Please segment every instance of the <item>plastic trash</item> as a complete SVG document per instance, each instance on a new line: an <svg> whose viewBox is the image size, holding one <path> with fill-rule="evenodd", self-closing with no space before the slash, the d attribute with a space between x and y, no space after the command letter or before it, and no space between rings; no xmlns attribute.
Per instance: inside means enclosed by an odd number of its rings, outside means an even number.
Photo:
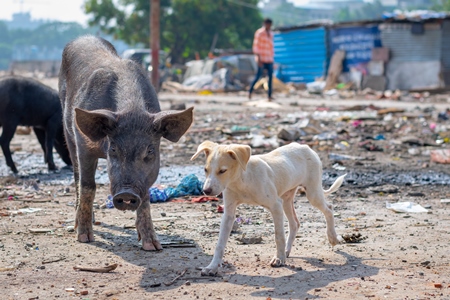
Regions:
<svg viewBox="0 0 450 300"><path fill-rule="evenodd" d="M450 162L450 149L441 149L437 150L434 150L430 151L431 161L444 164L449 164Z"/></svg>
<svg viewBox="0 0 450 300"><path fill-rule="evenodd" d="M170 187L165 190L165 194L167 195L167 200L173 198L180 197L188 195L202 195L203 193L203 187L202 189L203 184L197 177L196 175L192 174L190 174L183 178L181 182L176 188L172 188Z"/></svg>
<svg viewBox="0 0 450 300"><path fill-rule="evenodd" d="M21 208L23 209L19 209L18 212L23 213L34 213L40 211L42 211L42 208Z"/></svg>
<svg viewBox="0 0 450 300"><path fill-rule="evenodd" d="M307 87L308 92L313 93L315 93L320 94L323 90L325 88L326 82L324 81L314 81L316 82L311 82L306 84L306 89Z"/></svg>
<svg viewBox="0 0 450 300"><path fill-rule="evenodd" d="M345 160L361 160L365 159L363 157L359 157L347 155L340 154L334 153L330 153L329 155L329 159L332 160L338 160L336 161Z"/></svg>
<svg viewBox="0 0 450 300"><path fill-rule="evenodd" d="M168 197L164 189L160 189L155 187L151 187L149 190L150 200L151 203L162 202L164 202L168 200Z"/></svg>
<svg viewBox="0 0 450 300"><path fill-rule="evenodd" d="M107 199L105 200L106 208L114 208L113 200L111 195L108 195Z"/></svg>
<svg viewBox="0 0 450 300"><path fill-rule="evenodd" d="M427 212L429 211L420 205L412 202L402 202L392 203L386 202L386 208L392 210L396 212L413 213L420 213Z"/></svg>
<svg viewBox="0 0 450 300"><path fill-rule="evenodd" d="M345 141L342 141L334 145L334 148L340 150L346 150L350 147L349 143Z"/></svg>
<svg viewBox="0 0 450 300"><path fill-rule="evenodd" d="M332 140L337 138L337 133L335 132L324 132L314 136L313 139L316 140Z"/></svg>

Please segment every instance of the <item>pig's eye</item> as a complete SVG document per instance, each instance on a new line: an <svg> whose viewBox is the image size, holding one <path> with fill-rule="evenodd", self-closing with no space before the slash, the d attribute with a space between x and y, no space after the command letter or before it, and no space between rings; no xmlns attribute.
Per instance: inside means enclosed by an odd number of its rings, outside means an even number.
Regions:
<svg viewBox="0 0 450 300"><path fill-rule="evenodd" d="M221 171L220 169L218 173L220 174L224 174L227 170L228 169L221 169Z"/></svg>
<svg viewBox="0 0 450 300"><path fill-rule="evenodd" d="M149 147L147 150L147 156L151 156L154 155L154 151L153 147Z"/></svg>
<svg viewBox="0 0 450 300"><path fill-rule="evenodd" d="M204 169L205 173L208 173L208 170L206 168Z"/></svg>
<svg viewBox="0 0 450 300"><path fill-rule="evenodd" d="M116 151L116 147L113 145L111 145L109 150L111 151L109 152L115 153Z"/></svg>

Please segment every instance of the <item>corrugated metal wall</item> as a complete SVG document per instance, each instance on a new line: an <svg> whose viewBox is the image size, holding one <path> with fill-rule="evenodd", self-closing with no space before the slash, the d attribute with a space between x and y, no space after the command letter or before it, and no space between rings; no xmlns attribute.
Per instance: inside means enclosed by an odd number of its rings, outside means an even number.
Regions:
<svg viewBox="0 0 450 300"><path fill-rule="evenodd" d="M274 38L275 62L279 64L278 77L285 82L303 82L305 83L314 81L318 77L325 76L328 56L327 53L327 33L324 27L310 29L299 29L291 31L275 33Z"/></svg>
<svg viewBox="0 0 450 300"><path fill-rule="evenodd" d="M450 20L444 20L442 27L442 51L441 51L444 76L444 79L446 86L450 86Z"/></svg>
<svg viewBox="0 0 450 300"><path fill-rule="evenodd" d="M379 31L378 24L355 26L330 28L329 33L329 42L330 52L331 56L337 49L346 51L346 56L343 65L343 71L346 72L352 67L356 67L367 64L371 59L372 49L376 47L381 47L380 33Z"/></svg>
<svg viewBox="0 0 450 300"><path fill-rule="evenodd" d="M389 48L391 53L390 61L403 61L407 62L418 61L437 61L441 59L441 49L442 31L439 24L424 24L425 30L423 34L412 34L412 23L404 24L380 24L381 38L383 46Z"/></svg>

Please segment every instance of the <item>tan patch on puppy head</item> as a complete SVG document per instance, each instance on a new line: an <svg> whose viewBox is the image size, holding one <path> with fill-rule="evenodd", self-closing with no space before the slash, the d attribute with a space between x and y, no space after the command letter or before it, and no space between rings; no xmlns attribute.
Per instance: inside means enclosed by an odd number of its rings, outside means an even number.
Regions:
<svg viewBox="0 0 450 300"><path fill-rule="evenodd" d="M202 152L204 152L206 157L210 157L209 156L214 148L218 146L218 144L210 141L206 141L204 142L198 146L197 151L191 158L190 160L192 161L196 159Z"/></svg>
<svg viewBox="0 0 450 300"><path fill-rule="evenodd" d="M241 168L245 171L248 162L251 154L251 149L249 146L243 145L230 145L229 148L230 148L227 152L230 156L230 157L238 162Z"/></svg>

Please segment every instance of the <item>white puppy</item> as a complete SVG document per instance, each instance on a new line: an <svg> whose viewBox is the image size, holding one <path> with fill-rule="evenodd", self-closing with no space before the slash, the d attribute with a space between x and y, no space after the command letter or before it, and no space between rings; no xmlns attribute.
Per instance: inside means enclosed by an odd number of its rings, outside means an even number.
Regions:
<svg viewBox="0 0 450 300"><path fill-rule="evenodd" d="M277 251L276 255L270 262L271 266L276 267L283 265L291 250L297 232L300 226L294 207L294 197L299 186L303 186L306 191L306 196L310 203L324 213L326 219L328 240L333 246L340 243L341 239L335 234L334 219L331 207L325 200L324 196L336 191L343 182L345 175L340 176L329 189L324 191L322 187L322 166L319 156L309 146L293 143L279 148L267 154L251 156L251 147L244 145L219 145L210 141L204 141L190 160L197 158L203 151L207 156L205 168L206 178L203 188L206 195L217 195L223 193L224 210L218 242L212 261L207 267L202 269L202 275L216 275L219 266L221 265L225 247L235 219L235 211L237 206L243 203L262 206L270 211L274 220L275 236ZM283 223L283 210L289 222L289 235L287 245L285 239Z"/></svg>

